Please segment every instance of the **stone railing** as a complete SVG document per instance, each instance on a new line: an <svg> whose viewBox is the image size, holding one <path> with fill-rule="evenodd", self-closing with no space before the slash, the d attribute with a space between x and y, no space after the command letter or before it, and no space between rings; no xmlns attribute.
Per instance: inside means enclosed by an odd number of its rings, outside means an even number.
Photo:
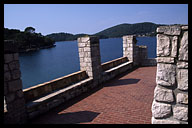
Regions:
<svg viewBox="0 0 192 128"><path fill-rule="evenodd" d="M25 97L28 119L29 119L33 118L40 114L44 113L55 107L80 94L86 91L90 88L91 88L92 80L90 77L89 79L85 71L79 71L66 76L61 77L44 83L28 88L23 90L24 94L24 99Z"/></svg>
<svg viewBox="0 0 192 128"><path fill-rule="evenodd" d="M180 123L184 124L188 123L188 26L162 26L157 28L157 66L156 81L157 85L154 91L154 100L152 106L152 123L155 124L180 124Z"/></svg>
<svg viewBox="0 0 192 128"><path fill-rule="evenodd" d="M108 82L107 81L112 79L121 74L132 69L133 69L134 65L133 67L133 63L132 61L128 61L127 57L123 57L116 59L102 64L102 70L103 68L102 77L101 79L102 83Z"/></svg>
<svg viewBox="0 0 192 128"><path fill-rule="evenodd" d="M79 53L80 67L81 71L50 81L41 84L22 90L22 83L20 78L21 74L19 68L18 52L13 50L15 50L11 43L9 46L4 48L6 52L7 51L12 52L7 54L5 51L4 58L4 73L5 77L4 82L4 87L5 93L4 93L7 110L7 115L12 115L14 114L18 116L18 120L15 120L16 116L7 116L5 123L22 123L22 119L24 122L28 119L34 118L40 114L44 113L57 106L93 88L100 85L105 82L112 79L117 76L124 72L131 70L135 67L142 66L143 61L147 60L147 46L136 46L136 36L123 36L123 57L101 64L99 41L99 37L90 36L92 37L84 37L78 38L78 49ZM17 107L21 107L18 110ZM13 68L15 65L15 69ZM15 102L18 101L19 103ZM148 63L145 64L148 65Z"/></svg>
<svg viewBox="0 0 192 128"><path fill-rule="evenodd" d="M102 69L102 71L105 71L115 67L123 63L128 62L128 61L127 57L120 57L122 58L115 59L111 61L106 62L102 64L101 63Z"/></svg>
<svg viewBox="0 0 192 128"><path fill-rule="evenodd" d="M42 95L42 96L35 99L27 102L26 105L27 112L28 118L29 119L33 118L43 113L44 113L57 106L68 101L68 100L78 96L84 92L88 91L88 90L92 89L93 80L92 78L89 78L82 80L74 84L72 84L72 80L70 86L65 87L51 92L45 95ZM72 77L76 78L73 76L72 76Z"/></svg>
<svg viewBox="0 0 192 128"><path fill-rule="evenodd" d="M85 71L81 71L73 73L72 74L61 77L44 83L34 86L31 87L23 90L24 94L25 101L28 102L40 97L42 97L42 96L50 93L57 90L67 87L71 85L79 82L88 78L88 77Z"/></svg>

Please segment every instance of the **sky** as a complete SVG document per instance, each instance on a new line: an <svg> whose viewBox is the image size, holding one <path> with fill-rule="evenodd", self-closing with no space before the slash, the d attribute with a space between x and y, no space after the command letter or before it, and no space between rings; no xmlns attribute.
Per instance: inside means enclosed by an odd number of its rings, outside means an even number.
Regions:
<svg viewBox="0 0 192 128"><path fill-rule="evenodd" d="M35 28L36 32L45 35L53 33L65 32L75 34L83 33L90 34L94 34L103 30L110 27L120 24L124 23L128 23L132 24L135 23L148 22L152 22L158 24L188 24L188 4L4 4L4 27L11 29L18 29L24 31L25 28L30 26Z"/></svg>

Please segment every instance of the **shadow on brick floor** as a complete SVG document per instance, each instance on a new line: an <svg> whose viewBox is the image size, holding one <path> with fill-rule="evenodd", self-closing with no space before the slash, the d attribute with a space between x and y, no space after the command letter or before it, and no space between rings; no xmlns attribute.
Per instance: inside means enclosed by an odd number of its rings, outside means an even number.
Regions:
<svg viewBox="0 0 192 128"><path fill-rule="evenodd" d="M79 112L74 112L62 113L58 113L56 117L51 120L47 121L46 124L74 124L83 123L90 122L96 118L100 113L89 111L77 111ZM41 123L40 121L39 123ZM44 123L45 125L45 122Z"/></svg>
<svg viewBox="0 0 192 128"><path fill-rule="evenodd" d="M130 78L128 79L120 79L113 81L110 82L104 85L104 87L118 86L124 85L125 86L129 86L129 85L138 83L140 80L141 79L136 79Z"/></svg>

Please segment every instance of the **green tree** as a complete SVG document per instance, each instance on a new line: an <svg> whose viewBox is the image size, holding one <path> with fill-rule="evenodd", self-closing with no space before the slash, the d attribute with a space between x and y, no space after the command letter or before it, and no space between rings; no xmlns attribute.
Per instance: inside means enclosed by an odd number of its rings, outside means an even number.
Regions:
<svg viewBox="0 0 192 128"><path fill-rule="evenodd" d="M27 29L26 27L24 31L27 32L31 33L35 33L35 28L31 27L27 27Z"/></svg>
<svg viewBox="0 0 192 128"><path fill-rule="evenodd" d="M26 28L24 32L20 31L20 30L4 28L4 40L12 40L17 44L20 51L25 51L26 49L37 48L41 48L49 46L49 47L53 46L55 42L51 39L48 37L43 36L41 33L35 33L35 29L33 28L27 27L29 28Z"/></svg>

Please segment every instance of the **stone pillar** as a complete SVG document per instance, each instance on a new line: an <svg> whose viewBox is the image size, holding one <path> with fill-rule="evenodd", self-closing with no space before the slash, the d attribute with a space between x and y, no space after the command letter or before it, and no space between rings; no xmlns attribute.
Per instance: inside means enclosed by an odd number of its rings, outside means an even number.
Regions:
<svg viewBox="0 0 192 128"><path fill-rule="evenodd" d="M126 35L128 36L123 36L123 57L127 57L128 59L128 61L132 61L134 66L137 65L138 65L137 58L138 52L137 54L138 50L138 47L136 45L137 41L135 36L131 35Z"/></svg>
<svg viewBox="0 0 192 128"><path fill-rule="evenodd" d="M100 49L99 44L99 38L94 36L90 36L88 37L84 37L78 38L79 55L80 63L80 70L85 70L87 73L89 77L93 78L94 83L93 87L94 86L98 85L101 81L100 82L102 70L101 65Z"/></svg>
<svg viewBox="0 0 192 128"><path fill-rule="evenodd" d="M177 25L173 26L161 26L157 28L157 66L156 81L157 85L154 91L154 99L152 105L152 124L170 124L168 123L175 124L188 124L188 26L182 26Z"/></svg>
<svg viewBox="0 0 192 128"><path fill-rule="evenodd" d="M137 60L139 64L139 66L141 66L145 63L146 63L147 60L148 62L148 55L147 50L147 46L142 45L138 45L140 46L136 46L138 47L138 51L137 56L138 54L137 59Z"/></svg>
<svg viewBox="0 0 192 128"><path fill-rule="evenodd" d="M21 76L20 68L19 63L19 55L16 46L12 41L4 41L4 98L5 96L4 106L6 106L6 113L4 110L4 123L9 124L21 123L25 123L26 121L26 115L25 102L22 89L22 82L20 78Z"/></svg>

